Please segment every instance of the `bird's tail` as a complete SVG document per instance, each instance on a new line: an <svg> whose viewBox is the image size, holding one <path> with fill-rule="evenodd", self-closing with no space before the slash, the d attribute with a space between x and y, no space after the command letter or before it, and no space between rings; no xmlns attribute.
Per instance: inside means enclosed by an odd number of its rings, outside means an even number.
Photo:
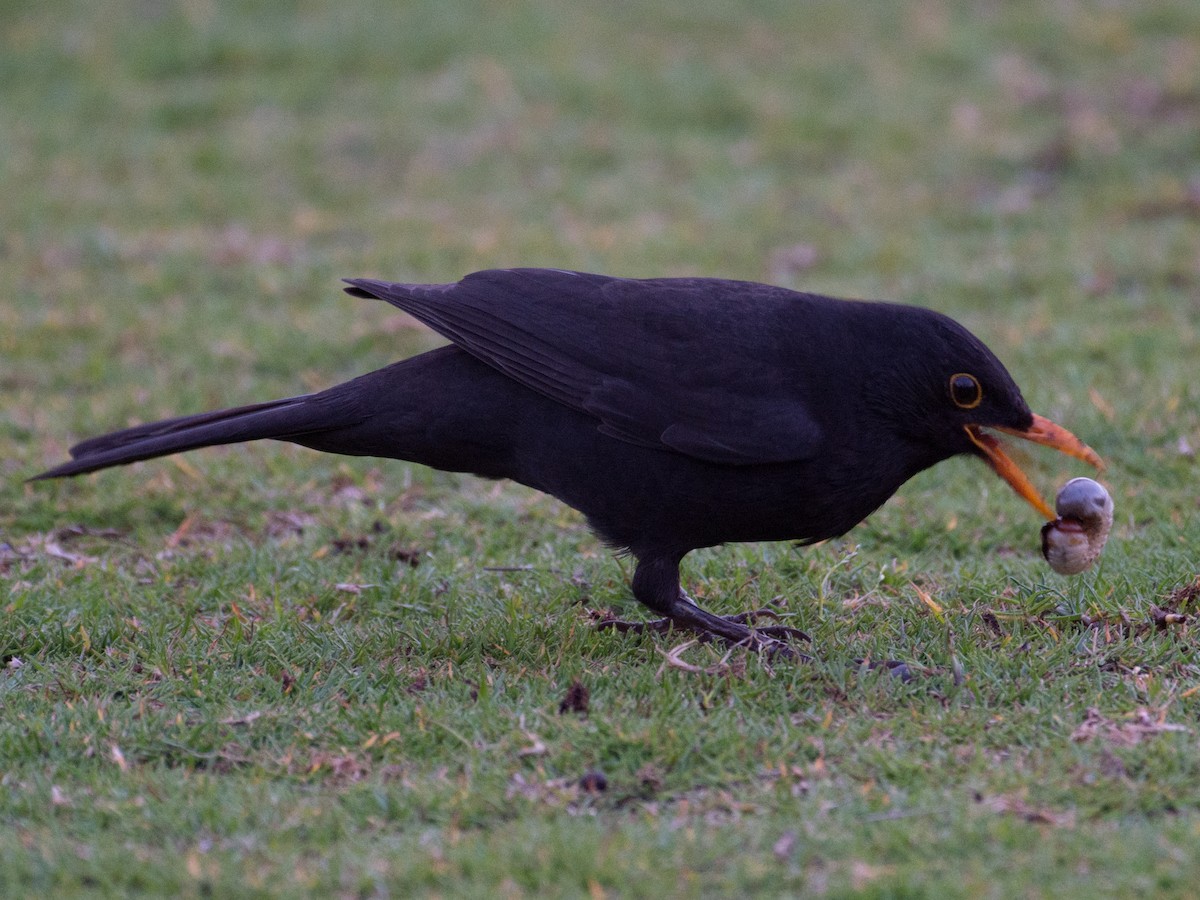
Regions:
<svg viewBox="0 0 1200 900"><path fill-rule="evenodd" d="M33 477L31 481L71 476L198 448L267 438L303 442L304 436L344 426L340 416L331 415L330 404L321 402L324 395L306 395L297 397L153 422L89 439L70 448L71 460Z"/></svg>

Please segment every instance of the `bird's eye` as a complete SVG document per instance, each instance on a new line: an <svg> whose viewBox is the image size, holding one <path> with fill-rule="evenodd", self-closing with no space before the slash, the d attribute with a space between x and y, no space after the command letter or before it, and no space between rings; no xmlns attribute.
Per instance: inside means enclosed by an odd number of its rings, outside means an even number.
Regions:
<svg viewBox="0 0 1200 900"><path fill-rule="evenodd" d="M973 409L981 403L983 396L982 388L978 380L972 375L965 373L958 373L951 376L949 383L949 389L951 398L956 405L963 409Z"/></svg>

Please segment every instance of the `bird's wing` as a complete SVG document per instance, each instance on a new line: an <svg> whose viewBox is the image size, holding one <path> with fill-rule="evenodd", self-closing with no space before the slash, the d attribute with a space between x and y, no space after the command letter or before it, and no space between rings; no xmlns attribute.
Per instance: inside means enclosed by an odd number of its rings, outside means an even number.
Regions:
<svg viewBox="0 0 1200 900"><path fill-rule="evenodd" d="M776 312L797 297L794 293L755 284L708 279L635 280L544 269L479 271L454 284L416 285L348 278L351 295L380 298L413 315L471 354L524 385L567 406L597 418L600 431L623 440L720 463L753 464L800 460L815 453L822 435L782 350L788 336L779 333Z"/></svg>

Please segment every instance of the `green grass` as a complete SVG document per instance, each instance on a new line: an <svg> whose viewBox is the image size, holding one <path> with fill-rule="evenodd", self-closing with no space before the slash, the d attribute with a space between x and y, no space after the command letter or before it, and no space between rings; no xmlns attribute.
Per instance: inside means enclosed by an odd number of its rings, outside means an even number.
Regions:
<svg viewBox="0 0 1200 900"><path fill-rule="evenodd" d="M934 896L1191 895L1200 866L1200 674L1194 621L1155 625L1155 608L1195 614L1184 588L1197 580L1200 314L1200 7L1184 0L1137 4L781 3L150 2L122 5L10 2L0 15L0 638L0 894L632 896L795 895ZM1034 409L1070 427L1107 458L1118 521L1101 569L1073 581L1052 574L1037 554L1037 518L978 462L954 460L920 476L846 539L817 547L741 546L692 554L684 574L697 597L723 613L775 602L815 640L813 665L774 664L698 646L666 658L685 639L596 632L587 610L633 613L627 561L611 557L570 510L524 490L387 462L339 459L275 445L209 451L64 483L24 484L79 438L134 421L313 390L434 345L433 336L384 306L342 296L341 275L439 281L497 265L557 265L629 275L713 274L929 305L962 319L1006 361ZM1038 451L1028 461L1046 494L1081 467ZM931 672L907 684L851 660L906 658ZM574 683L588 691L587 714L559 710ZM589 794L579 784L600 771L608 789Z"/></svg>

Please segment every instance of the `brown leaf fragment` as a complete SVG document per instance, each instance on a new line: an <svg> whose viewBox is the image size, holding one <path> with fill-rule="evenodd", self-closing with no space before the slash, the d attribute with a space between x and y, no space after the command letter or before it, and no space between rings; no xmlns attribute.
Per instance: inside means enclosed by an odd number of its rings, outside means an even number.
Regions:
<svg viewBox="0 0 1200 900"><path fill-rule="evenodd" d="M371 546L371 537L364 535L359 536L343 536L333 540L331 543L331 548L335 554L343 555L367 551Z"/></svg>
<svg viewBox="0 0 1200 900"><path fill-rule="evenodd" d="M559 705L559 715L571 712L586 716L589 710L590 694L589 689L576 678L569 686Z"/></svg>
<svg viewBox="0 0 1200 900"><path fill-rule="evenodd" d="M580 779L579 786L585 793L595 795L603 792L607 790L608 786L607 778L601 771L595 770L587 771Z"/></svg>
<svg viewBox="0 0 1200 900"><path fill-rule="evenodd" d="M423 556L422 551L419 547L415 547L398 544L393 544L388 552L388 556L393 560L407 564L410 568L415 568L420 565Z"/></svg>
<svg viewBox="0 0 1200 900"><path fill-rule="evenodd" d="M1169 611L1184 612L1200 597L1200 574L1191 581L1173 590L1164 600L1163 607Z"/></svg>
<svg viewBox="0 0 1200 900"><path fill-rule="evenodd" d="M1015 816L1027 822L1061 828L1073 828L1077 819L1074 810L1059 811L1044 807L1036 807L1022 797L1014 795L997 795L992 797L983 797L980 801L984 808L996 813Z"/></svg>
<svg viewBox="0 0 1200 900"><path fill-rule="evenodd" d="M1004 631L996 615L992 611L987 611L982 614L981 619L988 627L996 637L1004 637Z"/></svg>
<svg viewBox="0 0 1200 900"><path fill-rule="evenodd" d="M410 694L416 694L425 691L429 685L429 672L424 669L420 669L414 674L412 679L406 688L406 692Z"/></svg>
<svg viewBox="0 0 1200 900"><path fill-rule="evenodd" d="M310 758L308 769L309 774L315 774L326 768L330 775L330 780L336 783L356 783L362 780L370 774L370 766L368 760L349 754L336 755L326 752L316 752Z"/></svg>
<svg viewBox="0 0 1200 900"><path fill-rule="evenodd" d="M1071 740L1075 742L1102 740L1117 746L1135 746L1147 738L1170 732L1191 732L1186 726L1165 721L1166 709L1152 710L1143 706L1127 716L1125 721L1120 721L1104 716L1097 708L1091 707L1086 711L1084 720L1071 735Z"/></svg>
<svg viewBox="0 0 1200 900"><path fill-rule="evenodd" d="M167 549L175 549L185 539L195 523L195 517L192 515L188 515L167 540L165 545Z"/></svg>

